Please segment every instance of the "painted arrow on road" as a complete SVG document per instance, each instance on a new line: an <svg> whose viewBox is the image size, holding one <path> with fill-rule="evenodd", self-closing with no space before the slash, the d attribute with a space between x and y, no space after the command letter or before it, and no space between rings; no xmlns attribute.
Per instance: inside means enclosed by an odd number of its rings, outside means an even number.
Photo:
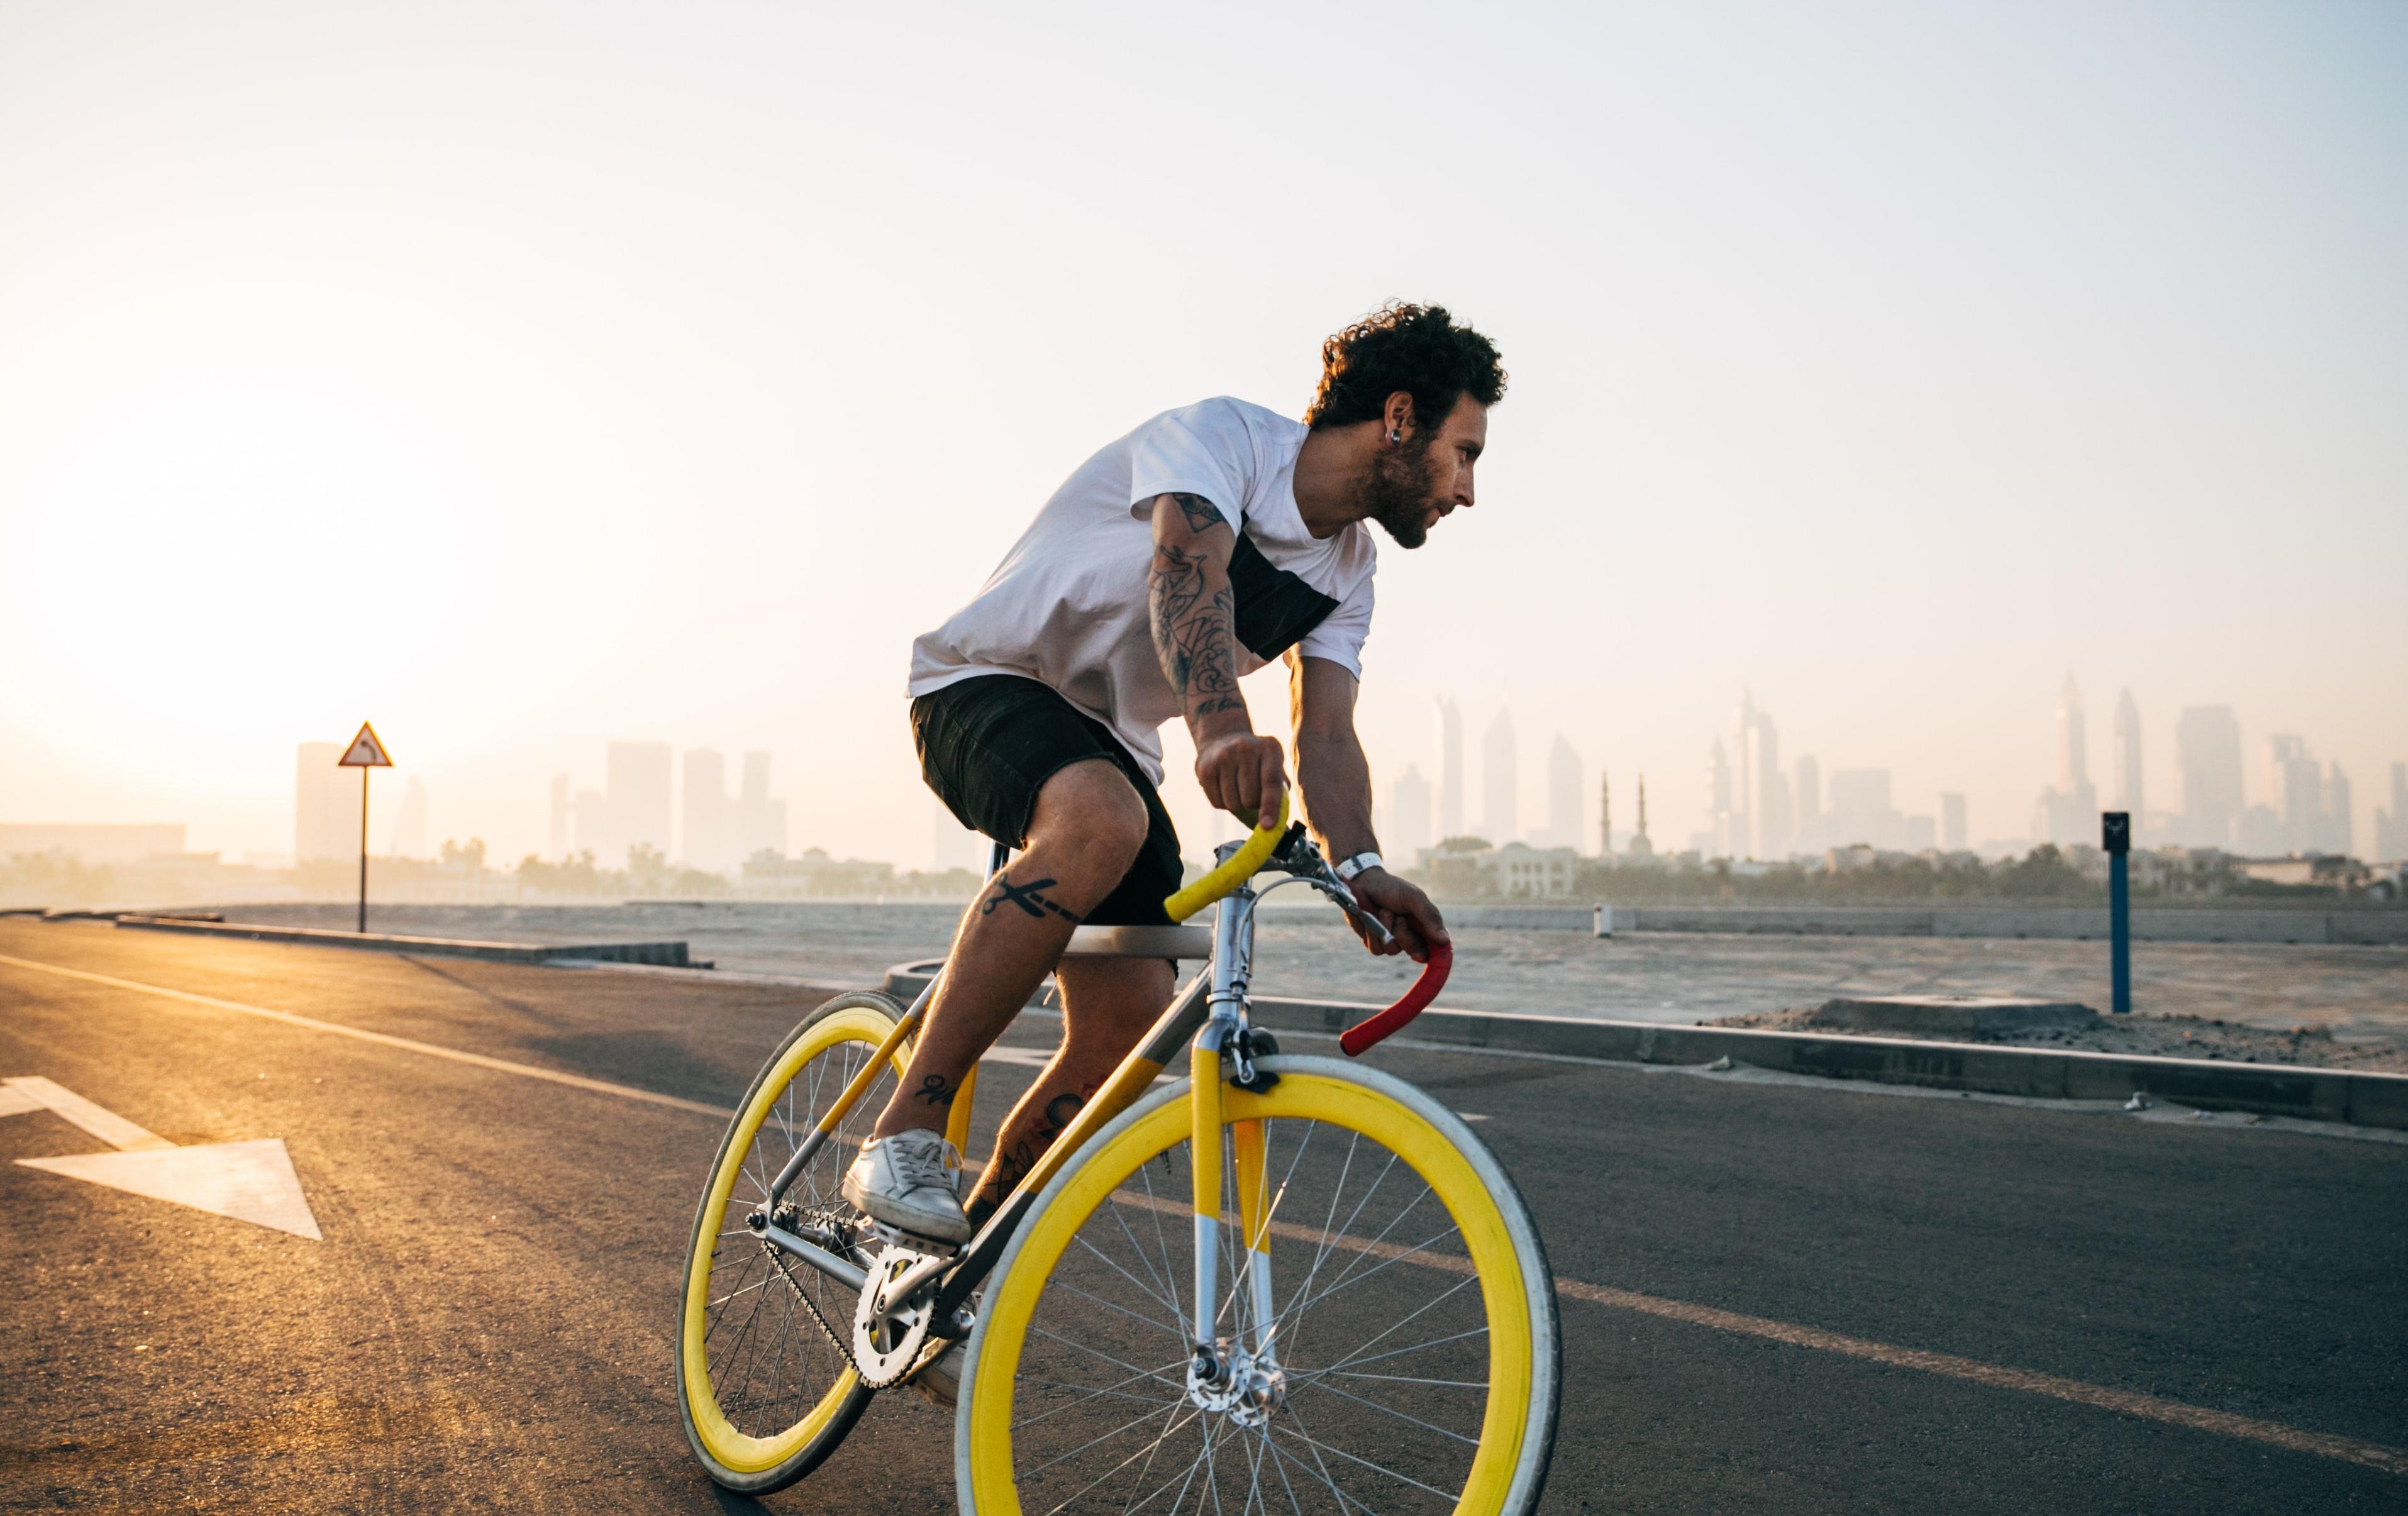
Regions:
<svg viewBox="0 0 2408 1516"><path fill-rule="evenodd" d="M281 1138L179 1147L43 1077L0 1079L0 1117L45 1108L112 1145L113 1152L16 1160L20 1165L272 1228L316 1240L323 1239Z"/></svg>

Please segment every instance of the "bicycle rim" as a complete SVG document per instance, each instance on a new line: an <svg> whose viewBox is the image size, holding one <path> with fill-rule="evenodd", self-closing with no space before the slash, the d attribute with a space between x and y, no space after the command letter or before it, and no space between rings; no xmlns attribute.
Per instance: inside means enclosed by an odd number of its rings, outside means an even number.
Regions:
<svg viewBox="0 0 2408 1516"><path fill-rule="evenodd" d="M1158 1092L1122 1117L1060 1175L1000 1264L966 1371L956 1456L962 1505L981 1516L1062 1511L1526 1512L1535 1503L1550 1452L1558 1370L1552 1288L1535 1233L1509 1180L1460 1121L1401 1080L1327 1059L1267 1060L1282 1080L1264 1095L1226 1089L1221 1293L1212 1336L1228 1349L1249 1352L1262 1321L1271 1323L1277 1384L1234 1403L1197 1405L1187 1377L1194 1241L1186 1083ZM1240 1221L1234 1126L1259 1121L1264 1148L1258 1183L1270 1280L1257 1305Z"/></svg>
<svg viewBox="0 0 2408 1516"><path fill-rule="evenodd" d="M681 1405L691 1444L716 1481L756 1494L798 1479L838 1443L870 1396L804 1302L841 1332L849 1331L855 1303L852 1293L798 1261L777 1258L744 1225L744 1216L766 1200L770 1182L892 1028L896 1012L883 996L848 995L817 1012L792 1034L756 1080L724 1140L695 1223L682 1304L678 1373ZM894 1085L892 1070L881 1075L786 1193L801 1220L851 1218L837 1186Z"/></svg>

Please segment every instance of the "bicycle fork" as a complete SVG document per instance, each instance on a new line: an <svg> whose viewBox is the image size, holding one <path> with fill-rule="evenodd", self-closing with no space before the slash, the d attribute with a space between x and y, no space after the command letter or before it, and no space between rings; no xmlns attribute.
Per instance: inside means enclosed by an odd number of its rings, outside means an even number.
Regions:
<svg viewBox="0 0 2408 1516"><path fill-rule="evenodd" d="M1252 944L1252 889L1240 889L1219 906L1210 1019L1190 1048L1195 1267L1189 1383L1191 1400L1201 1408L1227 1412L1242 1423L1255 1423L1283 1400L1284 1379L1276 1357L1269 1250L1269 1209L1264 1123L1248 1119L1225 1125L1224 1051L1236 1051L1241 1064L1250 1063L1241 1041ZM1241 1278L1230 1281L1231 1304L1244 1292L1246 1326L1225 1340L1217 1331L1221 1311L1220 1245L1224 1203L1223 1131L1227 1130L1239 1223Z"/></svg>

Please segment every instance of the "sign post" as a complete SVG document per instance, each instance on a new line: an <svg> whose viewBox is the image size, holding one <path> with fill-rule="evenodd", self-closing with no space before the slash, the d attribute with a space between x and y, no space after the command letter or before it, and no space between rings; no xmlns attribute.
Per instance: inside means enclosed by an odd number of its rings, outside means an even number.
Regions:
<svg viewBox="0 0 2408 1516"><path fill-rule="evenodd" d="M369 722L365 722L338 762L338 766L357 766L362 772L362 811L357 931L365 935L368 845L368 772L373 767L393 765L390 758Z"/></svg>
<svg viewBox="0 0 2408 1516"><path fill-rule="evenodd" d="M2122 1014L2131 1012L2129 949L2128 856L2130 841L2130 817L2128 812L2102 812L2102 848L2109 859L2110 912L2113 1012Z"/></svg>

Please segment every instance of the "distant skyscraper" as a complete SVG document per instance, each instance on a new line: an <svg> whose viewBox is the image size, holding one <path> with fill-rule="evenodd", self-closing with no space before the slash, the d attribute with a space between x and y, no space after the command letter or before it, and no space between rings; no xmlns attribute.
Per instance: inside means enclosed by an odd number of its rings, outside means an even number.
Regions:
<svg viewBox="0 0 2408 1516"><path fill-rule="evenodd" d="M2038 839L2064 844L2098 844L2100 808L2096 790L2087 774L2086 712L2078 687L2070 673L2062 687L2057 708L2057 783L2041 795L2035 827Z"/></svg>
<svg viewBox="0 0 2408 1516"><path fill-rule="evenodd" d="M1458 709L1451 699L1440 695L1437 702L1437 718L1439 758L1437 810L1440 839L1463 835L1465 789L1462 726Z"/></svg>
<svg viewBox="0 0 2408 1516"><path fill-rule="evenodd" d="M2349 779L2336 761L2328 765L2322 794L2323 810L2317 848L2328 853L2346 856L2354 855L2354 805Z"/></svg>
<svg viewBox="0 0 2408 1516"><path fill-rule="evenodd" d="M2176 732L2176 755L2182 793L2182 840L2191 847L2232 848L2237 843L2236 830L2243 808L2240 728L2229 706L2186 708L2179 717Z"/></svg>
<svg viewBox="0 0 2408 1516"><path fill-rule="evenodd" d="M1811 851L1825 846L1819 760L1811 755L1802 755L1795 763L1796 823L1797 845Z"/></svg>
<svg viewBox="0 0 2408 1516"><path fill-rule="evenodd" d="M361 785L353 771L337 766L345 750L341 744L312 742L297 745L296 757L294 855L297 861L358 858L361 847Z"/></svg>
<svg viewBox="0 0 2408 1516"><path fill-rule="evenodd" d="M2395 763L2390 766L2389 803L2387 809L2378 808L2375 814L2374 853L2377 861L2394 863L2408 859L2408 763Z"/></svg>
<svg viewBox="0 0 2408 1516"><path fill-rule="evenodd" d="M1793 837L1792 812L1788 782L1781 768L1777 731L1770 714L1744 694L1741 704L1733 807L1747 855L1766 861L1785 855Z"/></svg>
<svg viewBox="0 0 2408 1516"><path fill-rule="evenodd" d="M2143 825L2144 809L2141 719L2128 687L2120 693L2114 717L2114 746L2115 808L2128 812L2135 829Z"/></svg>
<svg viewBox="0 0 2408 1516"><path fill-rule="evenodd" d="M1743 689L1734 723L1733 743L1728 758L1732 765L1728 851L1732 856L1753 853L1754 816L1756 807L1756 766L1754 755L1758 713L1752 700L1752 693Z"/></svg>
<svg viewBox="0 0 2408 1516"><path fill-rule="evenodd" d="M1835 770L1829 780L1829 810L1825 832L1835 848L1864 844L1879 849L1897 849L1906 841L1906 822L1891 804L1891 776L1887 770Z"/></svg>
<svg viewBox="0 0 2408 1516"><path fill-rule="evenodd" d="M1707 808L1710 828L1708 845L1716 856L1732 856L1743 847L1743 839L1738 837L1741 827L1735 811L1731 766L1722 741L1717 737L1712 744L1707 764L1705 784Z"/></svg>
<svg viewBox="0 0 2408 1516"><path fill-rule="evenodd" d="M566 772L555 776L552 781L550 798L550 849L548 856L554 860L566 859L570 849L570 778Z"/></svg>
<svg viewBox="0 0 2408 1516"><path fill-rule="evenodd" d="M2325 777L2321 766L2300 737L2280 734L2268 737L2265 748L2264 792L2277 820L2276 849L2286 853L2322 851L2327 843Z"/></svg>
<svg viewBox="0 0 2408 1516"><path fill-rule="evenodd" d="M426 856L426 790L421 779L412 775L408 780L390 841L389 857L418 858Z"/></svg>
<svg viewBox="0 0 2408 1516"><path fill-rule="evenodd" d="M733 851L738 864L764 851L783 856L789 841L787 802L768 796L771 753L763 750L744 753L741 784L732 818ZM983 844L980 844L974 869L982 873L988 861Z"/></svg>
<svg viewBox="0 0 2408 1516"><path fill-rule="evenodd" d="M625 851L640 844L669 853L672 842L672 756L669 745L662 742L613 742L606 750L606 795L619 836L620 852L601 861L611 866L623 866Z"/></svg>
<svg viewBox="0 0 2408 1516"><path fill-rule="evenodd" d="M1941 811L1940 822L1940 845L1942 850L1953 852L1966 851L1968 844L1967 802L1962 793L1946 793L1940 795Z"/></svg>
<svg viewBox="0 0 2408 1516"><path fill-rule="evenodd" d="M1584 812L1580 757L1559 731L1555 737L1549 758L1549 804L1548 842L1549 846L1578 848L1582 839Z"/></svg>
<svg viewBox="0 0 2408 1516"><path fill-rule="evenodd" d="M1412 866L1421 851L1433 846L1437 839L1432 837L1432 786L1411 764L1389 790L1387 801L1388 819L1381 841L1400 866Z"/></svg>
<svg viewBox="0 0 2408 1516"><path fill-rule="evenodd" d="M1484 737L1484 813L1482 823L1483 834L1497 846L1519 839L1518 807L1518 750L1509 709L1501 708Z"/></svg>

